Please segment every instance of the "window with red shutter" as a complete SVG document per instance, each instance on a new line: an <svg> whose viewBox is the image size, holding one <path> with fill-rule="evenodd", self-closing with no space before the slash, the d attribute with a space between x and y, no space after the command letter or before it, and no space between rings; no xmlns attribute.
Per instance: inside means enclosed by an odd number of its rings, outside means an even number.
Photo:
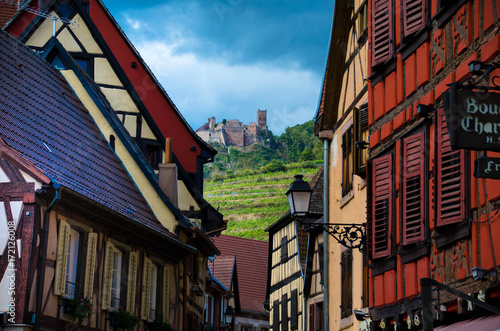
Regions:
<svg viewBox="0 0 500 331"><path fill-rule="evenodd" d="M392 56L393 48L393 15L392 0L376 0L372 2L372 18L371 22L372 28L371 40L372 54L372 66L382 63L387 60Z"/></svg>
<svg viewBox="0 0 500 331"><path fill-rule="evenodd" d="M446 121L444 114L444 109L440 109L436 117L437 135L437 156L436 193L437 225L440 226L455 223L462 221L465 217L465 156L463 150L457 151L452 150L450 144L448 131Z"/></svg>
<svg viewBox="0 0 500 331"><path fill-rule="evenodd" d="M403 204L403 217L402 221L403 233L403 245L415 243L424 239L424 199L425 195L424 184L424 148L425 144L423 131L403 139L403 178L402 182Z"/></svg>
<svg viewBox="0 0 500 331"><path fill-rule="evenodd" d="M393 195L392 174L392 154L388 154L373 160L372 165L372 201L371 206L372 210L371 215L371 236L372 258L378 258L390 255L391 246L392 214L392 199Z"/></svg>
<svg viewBox="0 0 500 331"><path fill-rule="evenodd" d="M414 32L418 31L424 26L425 20L425 4L423 0L402 0L403 18L403 32L404 36L407 36Z"/></svg>

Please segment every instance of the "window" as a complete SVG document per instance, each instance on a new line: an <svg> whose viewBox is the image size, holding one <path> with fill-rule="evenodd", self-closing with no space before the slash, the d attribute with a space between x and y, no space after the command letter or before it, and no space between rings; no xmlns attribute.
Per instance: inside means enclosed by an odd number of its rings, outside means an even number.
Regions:
<svg viewBox="0 0 500 331"><path fill-rule="evenodd" d="M440 226L456 223L462 221L465 217L465 156L463 150L457 151L451 149L446 121L444 114L444 109L439 109L437 116L436 130L437 136L437 154L436 193L437 199L436 203L437 215L437 225Z"/></svg>
<svg viewBox="0 0 500 331"><path fill-rule="evenodd" d="M288 257L288 240L287 236L283 236L281 240L281 260L282 262L286 260Z"/></svg>
<svg viewBox="0 0 500 331"><path fill-rule="evenodd" d="M122 258L122 252L115 247L113 247L113 251L111 252L112 256L112 272L111 270L112 275L111 290L111 302L110 309L118 309L120 306L120 290L121 280Z"/></svg>
<svg viewBox="0 0 500 331"><path fill-rule="evenodd" d="M309 330L314 331L318 331L323 330L323 302L320 302L312 304L309 307Z"/></svg>
<svg viewBox="0 0 500 331"><path fill-rule="evenodd" d="M392 176L392 154L388 154L372 160L372 178L371 217L371 254L374 259L387 256L391 251L392 204L393 193Z"/></svg>
<svg viewBox="0 0 500 331"><path fill-rule="evenodd" d="M371 22L372 30L371 38L372 50L372 66L380 64L388 60L392 56L393 50L393 5L391 0L375 0L372 2L372 24Z"/></svg>
<svg viewBox="0 0 500 331"><path fill-rule="evenodd" d="M424 185L425 181L424 176L424 169L425 165L424 160L424 148L425 144L424 131L405 138L403 141L403 148L402 199L403 208L402 226L403 236L402 241L404 245L415 243L424 239L424 202L425 192Z"/></svg>
<svg viewBox="0 0 500 331"><path fill-rule="evenodd" d="M369 155L369 149L362 143L368 143L369 136L368 125L368 104L363 104L359 109L355 109L354 114L354 127L355 131L354 134L356 145L357 145L355 149L354 170L356 174L364 178L366 174L366 167ZM360 147L358 149L358 141Z"/></svg>
<svg viewBox="0 0 500 331"><path fill-rule="evenodd" d="M127 252L117 248L110 240L106 241L103 271L103 285L101 303L102 310L114 310L125 305L127 310L132 310L135 306L136 254L137 253Z"/></svg>
<svg viewBox="0 0 500 331"><path fill-rule="evenodd" d="M76 231L74 229L70 229L68 245L66 270L65 289L63 297L71 299L75 299L77 273L78 255L80 238L80 234Z"/></svg>
<svg viewBox="0 0 500 331"><path fill-rule="evenodd" d="M82 292L87 293L90 298L93 292L87 292L85 287L93 278L93 272L95 269L95 246L92 246L92 242L88 242L90 246L87 250L87 265L89 268L85 272L85 278L83 278L84 275L82 263L84 262L83 258L84 252L82 249L84 236L83 232L72 226L67 222L61 219L59 222L57 244L56 266L53 293L69 299L73 299L82 295Z"/></svg>
<svg viewBox="0 0 500 331"><path fill-rule="evenodd" d="M299 313L298 304L298 293L296 289L291 292L291 312L290 316L291 320L290 326L292 330L297 330L298 328L298 317Z"/></svg>
<svg viewBox="0 0 500 331"><path fill-rule="evenodd" d="M358 13L358 38L361 37L367 28L368 22L367 8L367 4L365 3L360 9Z"/></svg>
<svg viewBox="0 0 500 331"><path fill-rule="evenodd" d="M419 30L424 26L425 20L425 6L423 0L402 0L402 5L403 27L403 34L405 37Z"/></svg>
<svg viewBox="0 0 500 331"><path fill-rule="evenodd" d="M352 315L352 258L352 249L345 249L341 254L341 318L345 318Z"/></svg>
<svg viewBox="0 0 500 331"><path fill-rule="evenodd" d="M353 156L353 145L354 131L354 127L352 124L342 135L342 149L343 165L342 172L343 170L342 185L342 196L345 196L353 187L353 175L354 171Z"/></svg>

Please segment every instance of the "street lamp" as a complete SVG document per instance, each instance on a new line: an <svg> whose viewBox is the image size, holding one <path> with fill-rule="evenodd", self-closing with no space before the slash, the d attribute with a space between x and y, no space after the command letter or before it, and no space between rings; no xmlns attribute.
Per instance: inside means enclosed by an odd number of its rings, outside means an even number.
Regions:
<svg viewBox="0 0 500 331"><path fill-rule="evenodd" d="M309 211L310 202L312 191L308 183L303 180L303 175L295 175L295 180L291 184L289 189L286 193L290 207L290 211L292 216L297 217L305 217Z"/></svg>
<svg viewBox="0 0 500 331"><path fill-rule="evenodd" d="M312 229L321 228L333 237L339 243L348 248L357 248L363 251L364 249L366 239L365 230L365 224L325 223L310 223L306 228L306 232ZM290 212L293 217L298 217L299 225L303 225L303 221L305 217L309 212L312 190L307 182L304 181L302 175L296 175L294 180L291 184L289 189L286 193L290 208Z"/></svg>
<svg viewBox="0 0 500 331"><path fill-rule="evenodd" d="M228 304L225 314L225 323L230 329L233 321L233 319L234 311L232 307L229 305Z"/></svg>

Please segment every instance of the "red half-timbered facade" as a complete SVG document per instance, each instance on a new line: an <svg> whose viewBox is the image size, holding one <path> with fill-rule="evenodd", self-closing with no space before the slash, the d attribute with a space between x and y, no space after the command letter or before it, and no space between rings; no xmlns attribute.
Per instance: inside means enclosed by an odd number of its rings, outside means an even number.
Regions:
<svg viewBox="0 0 500 331"><path fill-rule="evenodd" d="M369 57L370 77L368 87L369 140L367 245L370 259L370 312L373 330L402 330L422 328L422 308L420 279L429 278L497 306L500 301L499 260L500 241L494 239L500 234L500 183L493 179L478 179L473 176L475 159L481 156L498 156L498 153L452 148L444 109L446 100L442 93L449 91L449 84L465 84L473 75L469 70L469 63L474 60L494 66L500 59L500 0L445 1L441 0L370 0ZM433 317L435 326L491 314L445 291L433 290ZM481 280L474 280L473 268L486 269L489 274ZM496 68L482 84L492 86L500 72Z"/></svg>

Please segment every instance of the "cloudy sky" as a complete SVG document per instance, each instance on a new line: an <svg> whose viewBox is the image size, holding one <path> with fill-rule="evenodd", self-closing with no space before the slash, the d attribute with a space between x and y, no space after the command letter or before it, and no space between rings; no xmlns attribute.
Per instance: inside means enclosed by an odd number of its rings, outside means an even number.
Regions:
<svg viewBox="0 0 500 331"><path fill-rule="evenodd" d="M276 135L282 134L286 127L302 123L313 118L317 108L325 66L333 13L334 0L145 0L104 0L105 4L152 70L194 131L205 123L209 117L215 116L218 123L225 119L238 119L244 123L255 122L257 109L268 109L268 127Z"/></svg>

